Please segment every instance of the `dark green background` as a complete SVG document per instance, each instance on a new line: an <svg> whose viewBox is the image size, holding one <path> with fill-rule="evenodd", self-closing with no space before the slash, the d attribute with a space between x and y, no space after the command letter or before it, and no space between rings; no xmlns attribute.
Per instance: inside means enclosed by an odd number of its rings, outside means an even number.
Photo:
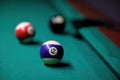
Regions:
<svg viewBox="0 0 120 80"><path fill-rule="evenodd" d="M94 50L82 39L75 38L73 35L75 31L73 27L74 27L70 22L71 19L76 18L83 18L83 16L81 15L72 8L70 4L69 5L66 1L60 0L31 0L27 1L21 0L10 0L12 1L5 0L1 0L0 5L0 80L51 80L49 79L56 80L117 80L117 79L111 71L98 56ZM44 65L40 58L39 54L40 46L41 46L43 42L47 41L49 40L55 40L61 43L64 49L64 56L61 62L61 65L56 67L49 67ZM20 44L19 41L16 39L15 34L15 28L18 23L22 22L24 21L28 21L32 23L35 28L36 32L36 35L34 39L38 44L28 44L30 45ZM66 34L59 35L57 34L52 33L52 32L49 27L49 21L50 17L59 13L66 17L67 24L65 30Z"/></svg>

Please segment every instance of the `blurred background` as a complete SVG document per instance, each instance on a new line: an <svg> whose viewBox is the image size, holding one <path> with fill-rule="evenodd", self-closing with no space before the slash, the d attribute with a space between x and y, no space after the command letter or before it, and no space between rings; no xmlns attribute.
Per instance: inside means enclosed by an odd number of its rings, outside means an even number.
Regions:
<svg viewBox="0 0 120 80"><path fill-rule="evenodd" d="M98 19L105 20L109 21L114 22L115 26L113 27L117 27L119 30L120 26L120 14L119 16L120 12L120 7L119 3L120 5L120 0L67 0L70 1L73 3L75 2L79 4L80 7L78 8L82 7L83 9L80 10L83 11L85 14L87 11L87 14L88 12L87 17L92 18Z"/></svg>

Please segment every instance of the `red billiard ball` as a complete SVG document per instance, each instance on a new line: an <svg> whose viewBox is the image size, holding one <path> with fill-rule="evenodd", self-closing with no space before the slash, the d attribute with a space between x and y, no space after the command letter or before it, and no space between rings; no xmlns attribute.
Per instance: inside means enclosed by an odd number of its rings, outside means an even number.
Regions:
<svg viewBox="0 0 120 80"><path fill-rule="evenodd" d="M16 26L15 31L16 36L20 42L25 43L31 42L32 41L34 36L35 36L35 30L31 23L29 22L22 22Z"/></svg>
<svg viewBox="0 0 120 80"><path fill-rule="evenodd" d="M52 32L57 33L63 33L64 32L65 24L65 18L64 17L60 15L55 15L57 16L52 16L50 19L50 30L51 28Z"/></svg>

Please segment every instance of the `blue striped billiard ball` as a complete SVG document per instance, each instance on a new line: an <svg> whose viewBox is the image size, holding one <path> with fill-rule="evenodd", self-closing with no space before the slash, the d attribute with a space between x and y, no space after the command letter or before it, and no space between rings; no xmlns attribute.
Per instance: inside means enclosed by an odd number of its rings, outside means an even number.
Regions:
<svg viewBox="0 0 120 80"><path fill-rule="evenodd" d="M64 52L63 48L60 43L56 41L50 40L51 41L47 41L44 43L43 44L40 49L40 56L42 60L45 64L52 65L56 64L60 62L63 56Z"/></svg>

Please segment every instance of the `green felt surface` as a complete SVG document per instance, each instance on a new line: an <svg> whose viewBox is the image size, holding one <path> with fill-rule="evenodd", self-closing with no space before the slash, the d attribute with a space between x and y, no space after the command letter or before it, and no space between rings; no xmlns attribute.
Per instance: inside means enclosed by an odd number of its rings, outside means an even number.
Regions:
<svg viewBox="0 0 120 80"><path fill-rule="evenodd" d="M10 1L6 0L0 2L0 12L1 10L0 17L0 80L51 80L49 79L57 80L118 80L115 76L102 60L100 59L96 53L84 40L75 38L72 34L74 33L73 25L69 24L69 19L76 18L74 17L82 18L82 16L77 14L72 8L69 4L62 0L47 1L41 0L31 0L27 1L21 0L14 0ZM59 66L53 67L45 66L40 58L39 54L40 46L41 46L43 42L47 41L49 40L56 40L61 43L64 49L64 56ZM31 22L34 26L36 31L36 35L34 39L35 43L33 44L20 44L18 40L16 39L14 31L17 24L23 21L27 21ZM51 16L55 15L53 14L62 13L66 17L68 21L66 27L66 31L68 31L68 34L57 35L57 34L52 33L50 29L49 28L49 24L48 22ZM68 12L71 11L71 13Z"/></svg>
<svg viewBox="0 0 120 80"><path fill-rule="evenodd" d="M119 76L120 74L120 48L119 48L110 40L96 28L91 26L92 27L87 28L83 28L78 31L86 38L86 39L99 53L110 66L111 67L112 67L114 71L118 73Z"/></svg>

